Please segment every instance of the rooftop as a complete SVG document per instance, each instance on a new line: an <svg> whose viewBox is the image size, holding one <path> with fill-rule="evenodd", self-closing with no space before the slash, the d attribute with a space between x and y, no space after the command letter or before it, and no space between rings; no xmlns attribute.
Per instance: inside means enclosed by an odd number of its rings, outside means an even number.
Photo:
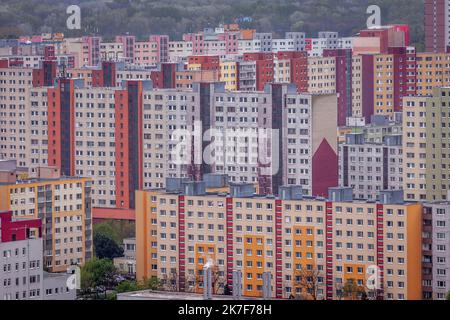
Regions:
<svg viewBox="0 0 450 320"><path fill-rule="evenodd" d="M58 178L32 178L20 180L20 179L13 183L4 182L0 182L0 186L11 185L19 185L41 183L56 181L60 181L79 180L90 180L92 179L87 177L73 176L62 176Z"/></svg>
<svg viewBox="0 0 450 320"><path fill-rule="evenodd" d="M121 293L117 294L117 300L204 300L203 295L201 294L190 293L176 292L154 291L150 290L146 290L142 291L131 292ZM214 295L211 300L234 300L233 296L218 295ZM241 300L261 300L260 298L256 298L242 297Z"/></svg>

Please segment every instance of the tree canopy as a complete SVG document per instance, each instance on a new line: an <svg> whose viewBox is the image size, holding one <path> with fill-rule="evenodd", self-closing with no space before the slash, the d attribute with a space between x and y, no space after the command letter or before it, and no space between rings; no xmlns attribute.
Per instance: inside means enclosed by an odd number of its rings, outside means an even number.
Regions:
<svg viewBox="0 0 450 320"><path fill-rule="evenodd" d="M114 240L117 244L121 245L124 238L134 237L135 231L135 227L134 223L131 223L127 221L107 220L100 223L94 224L94 234L101 234L105 235Z"/></svg>
<svg viewBox="0 0 450 320"><path fill-rule="evenodd" d="M44 32L63 32L68 36L79 36L83 34L97 33L111 39L116 35L128 32L142 38L147 38L149 34L167 34L175 39L180 39L182 34L188 32L196 32L206 27L213 27L221 23L238 23L245 28L254 28L262 32L273 32L281 37L286 31L304 31L309 37L316 36L318 31L339 31L342 36L350 36L365 26L367 18L366 9L371 4L380 5L382 12L382 23L405 23L411 26L412 43L422 44L424 36L423 16L424 12L424 0L281 0L277 1L267 0L122 0L58 0L3 0L0 6L0 38ZM66 7L75 3L81 7L81 30L67 30L66 25Z"/></svg>
<svg viewBox="0 0 450 320"><path fill-rule="evenodd" d="M84 265L81 269L81 291L89 291L94 290L98 287L107 287L114 283L114 278L116 274L116 269L111 260L107 259L101 259L93 258Z"/></svg>
<svg viewBox="0 0 450 320"><path fill-rule="evenodd" d="M112 259L123 256L124 251L122 247L117 244L112 238L104 234L100 233L98 234L94 234L94 248L95 256L101 259Z"/></svg>

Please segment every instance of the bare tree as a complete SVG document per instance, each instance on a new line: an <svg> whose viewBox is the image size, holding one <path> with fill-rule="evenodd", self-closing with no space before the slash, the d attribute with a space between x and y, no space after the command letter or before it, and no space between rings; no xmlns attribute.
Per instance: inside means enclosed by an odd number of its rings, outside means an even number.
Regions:
<svg viewBox="0 0 450 320"><path fill-rule="evenodd" d="M217 295L224 294L224 289L226 281L225 282L225 277L220 275L220 271L218 267L219 266L213 266L211 271L212 275L212 292ZM198 291L200 285L204 286L203 285L203 274L202 274L200 269L199 269L195 278L194 289L195 287L194 291Z"/></svg>
<svg viewBox="0 0 450 320"><path fill-rule="evenodd" d="M295 271L295 275L294 287L297 291L298 288L301 296L302 295L307 299L317 300L318 296L318 292L320 285L320 279L322 278L322 274L320 270L318 270L316 266L311 267L313 268L307 269L303 269Z"/></svg>
<svg viewBox="0 0 450 320"><path fill-rule="evenodd" d="M335 293L338 300L342 300L344 296L344 287L342 283L337 283L336 281L335 286Z"/></svg>
<svg viewBox="0 0 450 320"><path fill-rule="evenodd" d="M163 276L162 280L162 284L163 290L167 291L171 291L174 292L178 291L178 286L177 288L178 281L178 277L176 271L172 270L170 274L169 275L165 274Z"/></svg>
<svg viewBox="0 0 450 320"><path fill-rule="evenodd" d="M367 296L366 291L364 286L360 286L356 283L355 279L348 279L344 285L343 288L344 296L349 299L352 300L359 300L363 298L365 296Z"/></svg>
<svg viewBox="0 0 450 320"><path fill-rule="evenodd" d="M213 293L216 294L224 294L225 279L223 275L222 277L220 274L221 273L218 267L216 266L214 266L212 272L212 279Z"/></svg>
<svg viewBox="0 0 450 320"><path fill-rule="evenodd" d="M186 290L186 291L191 293L195 293L197 289L197 276L194 274L196 273L188 273L186 280L187 285Z"/></svg>

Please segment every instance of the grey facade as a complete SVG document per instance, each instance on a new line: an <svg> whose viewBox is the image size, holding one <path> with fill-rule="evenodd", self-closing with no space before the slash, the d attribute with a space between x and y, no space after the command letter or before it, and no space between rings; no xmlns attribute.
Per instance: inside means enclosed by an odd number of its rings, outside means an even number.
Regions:
<svg viewBox="0 0 450 320"><path fill-rule="evenodd" d="M76 289L70 290L67 286L67 280L70 275L66 273L48 273L43 271L43 242L42 238L31 238L26 240L6 242L0 243L0 300L75 300L76 296Z"/></svg>
<svg viewBox="0 0 450 320"><path fill-rule="evenodd" d="M423 219L423 255L422 259L423 299L441 300L445 299L450 289L450 202L440 202L436 203L424 204Z"/></svg>
<svg viewBox="0 0 450 320"><path fill-rule="evenodd" d="M43 279L43 242L41 238L17 241L5 242L0 243L0 300L38 300L42 299Z"/></svg>
<svg viewBox="0 0 450 320"><path fill-rule="evenodd" d="M76 300L76 289L70 289L67 285L67 281L71 275L66 273L51 273L43 272L43 300Z"/></svg>
<svg viewBox="0 0 450 320"><path fill-rule="evenodd" d="M386 136L383 143L371 143L366 141L363 133L347 134L345 142L339 145L339 185L345 187L352 187L355 199L376 200L380 191L385 190L397 190L402 189L403 178L402 159L403 150L401 140L401 136Z"/></svg>

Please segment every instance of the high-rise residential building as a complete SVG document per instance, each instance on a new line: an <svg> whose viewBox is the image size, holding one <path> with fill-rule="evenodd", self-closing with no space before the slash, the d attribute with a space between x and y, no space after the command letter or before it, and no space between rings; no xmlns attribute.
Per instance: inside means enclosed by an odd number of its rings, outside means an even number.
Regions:
<svg viewBox="0 0 450 320"><path fill-rule="evenodd" d="M416 76L416 90L417 95L422 96L432 95L434 87L446 87L450 85L450 53L417 53L416 58L416 67L417 71Z"/></svg>
<svg viewBox="0 0 450 320"><path fill-rule="evenodd" d="M186 62L188 57L193 55L192 42L188 41L169 41L168 48L169 62L176 62L174 63L182 62Z"/></svg>
<svg viewBox="0 0 450 320"><path fill-rule="evenodd" d="M37 179L18 180L14 169L0 171L0 211L12 211L14 219L27 220L40 219L42 223L43 255L43 267L52 272L66 272L68 267L75 264L82 265L93 256L91 204L91 179L60 176L58 168L43 168L38 168Z"/></svg>
<svg viewBox="0 0 450 320"><path fill-rule="evenodd" d="M310 57L308 60L308 92L315 93L336 93L338 97L338 125L342 126L346 124L346 118L352 116L352 54L351 50L344 50L338 49L336 50L324 50L322 57Z"/></svg>
<svg viewBox="0 0 450 320"><path fill-rule="evenodd" d="M0 139L0 159L16 159L19 166L25 167L30 164L28 161L29 152L27 152L27 142L26 135L29 134L27 126L27 120L30 115L29 108L30 104L29 99L30 97L29 90L32 85L33 77L33 69L29 68L17 68L8 67L0 69Z"/></svg>
<svg viewBox="0 0 450 320"><path fill-rule="evenodd" d="M295 84L299 93L308 92L308 60L307 53L303 51L285 51L279 52L274 56L274 81L277 83L290 83Z"/></svg>
<svg viewBox="0 0 450 320"><path fill-rule="evenodd" d="M290 185L300 184L304 186L304 193L311 195L324 195L328 187L337 185L337 111L335 94L300 94L294 85L273 84L266 86L263 92L226 92L222 85L211 85L211 128L222 130L226 132L225 136L216 138L215 148L216 152L215 163L210 167L213 173L229 174L231 182L259 183L259 192L263 194L277 194L279 186L283 184ZM260 141L261 129L271 131L267 141L273 150L266 154L263 150L264 141ZM246 130L243 136L234 137L231 133L238 134L241 129ZM240 155L240 148L244 148L248 154ZM263 169L266 163L272 168ZM236 138L245 140L235 142ZM271 160L267 163L267 154Z"/></svg>
<svg viewBox="0 0 450 320"><path fill-rule="evenodd" d="M445 300L450 289L450 276L448 272L450 265L449 259L450 241L449 235L450 233L450 204L447 202L436 202L434 203L425 203L423 209L423 244L422 249L423 253L422 264L423 299Z"/></svg>
<svg viewBox="0 0 450 320"><path fill-rule="evenodd" d="M225 89L230 91L234 91L239 90L239 62L233 61L221 61L220 64L220 68L219 81L224 82L225 82Z"/></svg>
<svg viewBox="0 0 450 320"><path fill-rule="evenodd" d="M353 117L362 117L365 119L365 123L369 123L374 111L373 105L374 99L373 91L374 87L373 57L372 55L371 55L353 55L352 62L352 82L351 86L352 90L351 96L352 102L352 111L351 113Z"/></svg>
<svg viewBox="0 0 450 320"><path fill-rule="evenodd" d="M123 54L122 55L124 59L125 57L125 61L130 62L134 62L134 45L136 41L136 37L132 35L119 35L121 36L116 36L115 41L115 42L123 44L122 45L122 50Z"/></svg>
<svg viewBox="0 0 450 320"><path fill-rule="evenodd" d="M425 0L424 8L425 38L425 48L427 52L446 52L448 46L450 42L450 33L449 10L450 1L446 0Z"/></svg>
<svg viewBox="0 0 450 320"><path fill-rule="evenodd" d="M192 56L188 57L187 69L190 70L220 70L220 57L216 55L217 56Z"/></svg>
<svg viewBox="0 0 450 320"><path fill-rule="evenodd" d="M283 148L269 157L280 156L280 170L277 184L258 172L258 161L254 159L219 165L212 169L230 175L231 181L255 182L259 179L268 192L276 192L278 184L303 184L307 193L316 195L326 192L326 188L337 184L337 145L336 94L302 94L297 91L306 84L306 73L299 70L305 67L306 56L295 53L279 53L280 57L285 58L296 85L282 84L265 85L261 91L249 91L230 92L226 90L226 84L210 83L218 80L217 75L220 65L215 57L190 57L205 70L177 71L175 64L161 64L161 68L151 71L128 69L119 64L103 61L101 67L82 69L71 69L56 80L52 74L32 87L38 73L32 72L33 78L23 82L24 92L23 98L31 102L23 105L23 116L9 112L10 121L2 122L2 131L9 131L8 122L23 121L23 150L31 150L20 155L10 152L4 152L3 157L18 160L20 166L30 167L30 174L35 174L35 167L48 165L59 167L63 175L92 177L96 186L92 198L94 207L130 208L134 206L134 190L146 187L163 187L166 177L180 177L198 174L189 169L189 164L178 165L170 161L171 153L178 141L173 141L172 133L179 129L194 130L195 121L201 121L204 126L203 134L208 128L219 129L262 128L279 131L280 137L276 147ZM2 138L2 149L8 150L16 147L12 131L9 141ZM20 68L11 68L22 74ZM259 80L258 87L266 82ZM5 73L12 73L10 69L5 69ZM218 149L218 155L226 149ZM214 73L208 78L207 73Z"/></svg>
<svg viewBox="0 0 450 320"><path fill-rule="evenodd" d="M432 96L416 97L408 97L404 98L403 118L403 152L404 178L403 180L406 200L427 201L440 201L447 200L447 191L450 187L448 181L450 165L449 160L447 139L450 137L449 125L450 101L450 88L434 88Z"/></svg>
<svg viewBox="0 0 450 320"><path fill-rule="evenodd" d="M242 292L244 296L261 297L263 272L270 272L273 298L288 298L306 293L299 283L299 277L310 272L316 275L317 299L338 299L342 297L345 284L352 283L365 288L371 276L377 279L377 290L368 290L369 297L381 299L421 299L421 278L422 250L422 205L403 202L401 191L385 191L378 202L354 201L351 196L351 189L339 188L330 189L328 200L303 197L301 187L297 186L283 187L279 198L255 196L253 186L246 184L231 185L228 193L205 193L205 184L201 182L186 182L175 184L166 190L137 191L136 220L137 279L157 277L163 280L163 285L175 291L190 292L203 292L202 267L209 261L213 266L215 277L214 292L221 293L227 288L233 291L233 271L238 270L242 272Z"/></svg>
<svg viewBox="0 0 450 320"><path fill-rule="evenodd" d="M415 82L416 64L408 58L415 57L415 48L398 47L400 48L389 48L386 54L378 54L374 56L373 61L373 98L374 114L379 115L388 115L392 117L394 113L402 110L403 106L403 97L417 94L415 88Z"/></svg>
<svg viewBox="0 0 450 320"><path fill-rule="evenodd" d="M259 52L257 53L246 53L243 57L243 61L239 65L239 73L240 77L239 82L239 86L240 90L247 91L263 91L266 84L274 82L274 59L272 53L263 53Z"/></svg>
<svg viewBox="0 0 450 320"><path fill-rule="evenodd" d="M339 185L345 187L352 187L355 199L377 200L380 191L387 190L398 190L403 187L402 178L403 162L401 135L397 135L385 136L382 143L371 143L366 141L364 133L346 134L346 142L339 144Z"/></svg>
<svg viewBox="0 0 450 320"><path fill-rule="evenodd" d="M0 159L16 159L19 167L28 167L32 173L39 162L35 162L35 158L43 151L39 146L39 141L34 137L46 135L47 106L46 104L39 106L35 104L35 92L30 92L33 87L45 88L45 86L52 86L56 75L56 64L52 61L42 61L39 69L16 67L0 68L1 83L0 94L0 112L1 116L0 125L1 136L0 137Z"/></svg>
<svg viewBox="0 0 450 320"><path fill-rule="evenodd" d="M125 59L124 54L124 50L123 43L121 42L101 42L100 45L100 53L101 61L121 61Z"/></svg>
<svg viewBox="0 0 450 320"><path fill-rule="evenodd" d="M83 36L82 39L82 65L93 66L97 66L100 64L101 60L100 48L100 44L102 41L101 37L97 36Z"/></svg>

